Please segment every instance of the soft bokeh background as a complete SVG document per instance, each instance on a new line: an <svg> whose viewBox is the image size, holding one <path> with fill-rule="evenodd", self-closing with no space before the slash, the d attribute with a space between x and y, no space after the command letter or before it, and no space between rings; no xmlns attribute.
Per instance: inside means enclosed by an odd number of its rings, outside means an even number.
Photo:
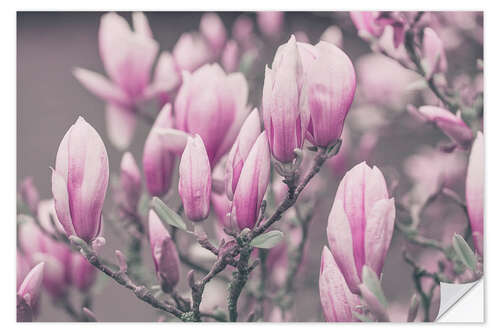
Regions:
<svg viewBox="0 0 500 333"><path fill-rule="evenodd" d="M111 172L117 172L122 154L112 147L106 135L104 120L104 103L86 90L72 77L72 69L77 66L104 73L103 67L99 57L97 35L101 12L20 12L17 21L17 184L26 176L33 176L42 198L49 198L51 194L49 166L53 166L59 142L70 125L81 115L101 134L108 150ZM323 201L312 224L306 266L301 277L297 280L298 292L294 309L295 319L301 321L313 321L322 320L317 287L317 282L321 249L326 243L326 232L327 217L338 183L325 170L322 175L329 181ZM401 174L406 157L423 145L433 146L445 137L431 127L412 133L407 130L415 120L403 114L401 121L405 126L393 129L390 136L383 136L378 142L372 159L367 162L380 166L386 175L393 171ZM327 27L335 23L342 28L345 51L355 63L360 56L370 52L369 45L358 37L347 13L310 13L293 12L285 14L285 30L290 33L301 30L306 32L311 42L316 42ZM157 321L157 313L136 298L127 290L104 278L96 289L93 309L100 321ZM396 311L405 313L413 288L410 270L401 257L401 237L396 236L385 264L383 283L387 295ZM160 43L160 50L171 50L181 33L186 31L197 30L202 12L148 12L147 14L155 39ZM482 48L478 47L464 51L459 46L455 51L460 57L448 52L449 72L453 76L474 71L476 58L482 58ZM66 321L70 319L63 311L52 306L48 295L43 295L40 321ZM130 150L139 162L142 156L142 148L149 127L140 121ZM465 225L465 220L455 209L446 204L425 223L436 224L443 220L435 216L456 216L454 223L461 226ZM110 232L105 234L108 242L102 255L110 257L112 249L123 248L123 241ZM221 12L220 15L228 30L241 13ZM251 105L260 106L261 85L251 93ZM409 187L408 181L402 178L399 193L404 193ZM143 252L146 264L153 269L148 251ZM267 63L271 63L275 45L268 53ZM119 13L129 20L131 13ZM288 37L288 32L279 43L285 42ZM248 13L249 17L255 20L255 13ZM355 106L359 95L357 91ZM108 206L111 201L108 194Z"/></svg>

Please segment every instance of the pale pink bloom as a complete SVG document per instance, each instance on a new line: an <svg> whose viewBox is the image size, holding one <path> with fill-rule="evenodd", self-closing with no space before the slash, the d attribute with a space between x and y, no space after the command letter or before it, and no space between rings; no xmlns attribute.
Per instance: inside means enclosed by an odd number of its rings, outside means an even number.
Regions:
<svg viewBox="0 0 500 333"><path fill-rule="evenodd" d="M36 214L38 206L39 200L39 194L37 189L35 185L34 186L33 178L31 177L27 177L22 181L21 186L21 196L23 200L27 205L29 209L32 213Z"/></svg>
<svg viewBox="0 0 500 333"><path fill-rule="evenodd" d="M179 180L178 191L181 198L186 216L193 221L201 221L207 218L210 210L210 196L212 184L210 162L202 139L197 133L193 138L189 138L179 164Z"/></svg>
<svg viewBox="0 0 500 333"><path fill-rule="evenodd" d="M301 94L302 100L310 115L310 120L306 136L309 141L315 145L325 147L337 140L341 135L345 119L352 103L356 87L356 77L353 65L349 58L341 49L330 43L321 41L314 46L310 44L297 43L304 70L305 78Z"/></svg>
<svg viewBox="0 0 500 333"><path fill-rule="evenodd" d="M33 313L37 306L38 301L41 289L41 285L44 273L44 263L39 263L29 272L20 286L17 291L17 321L20 322L28 321L32 321L33 317Z"/></svg>
<svg viewBox="0 0 500 333"><path fill-rule="evenodd" d="M260 31L267 37L274 39L278 38L282 31L283 27L284 16L284 12L276 11L265 11L261 12L257 12L257 21Z"/></svg>
<svg viewBox="0 0 500 333"><path fill-rule="evenodd" d="M99 50L102 62L110 80L100 74L80 68L75 69L73 74L87 89L108 103L106 110L107 115L108 129L112 143L120 149L124 149L129 145L135 129L135 104L145 98L150 78L150 72L158 51L158 44L152 37L151 29L143 13L133 13L133 30L131 30L126 20L115 13L108 13L102 16L99 29Z"/></svg>
<svg viewBox="0 0 500 333"><path fill-rule="evenodd" d="M261 133L255 142L248 155L241 170L240 176L234 192L231 214L231 224L237 229L242 230L245 228L253 228L257 220L260 211L260 207L269 182L270 170L270 155L268 145L265 134Z"/></svg>
<svg viewBox="0 0 500 333"><path fill-rule="evenodd" d="M177 284L179 280L179 276L180 262L177 250L175 244L170 236L169 232L164 227L160 219L154 211L150 210L148 219L149 223L149 238L152 255L158 280L161 284L163 291L167 293L171 292Z"/></svg>
<svg viewBox="0 0 500 333"><path fill-rule="evenodd" d="M226 74L218 64L204 65L192 74L183 72L183 83L175 100L176 128L189 134L199 134L203 141L212 166L230 149L249 110L247 106L248 86L244 76L240 73Z"/></svg>
<svg viewBox="0 0 500 333"><path fill-rule="evenodd" d="M231 229L230 219L229 215L231 211L232 202L228 198L225 192L221 194L218 194L212 191L211 198L211 204L213 208L220 226L222 226L222 228L226 228Z"/></svg>
<svg viewBox="0 0 500 333"><path fill-rule="evenodd" d="M126 152L122 157L120 168L120 188L123 195L123 207L130 213L136 213L137 207L141 194L142 189L141 178L141 174L136 162L133 156L130 152Z"/></svg>
<svg viewBox="0 0 500 333"><path fill-rule="evenodd" d="M478 132L470 153L466 181L466 196L467 206L472 234L476 251L482 256L483 254L483 230L484 208L484 140L482 132Z"/></svg>
<svg viewBox="0 0 500 333"><path fill-rule="evenodd" d="M143 153L143 169L145 178L146 186L151 196L162 196L167 193L170 187L172 174L174 165L175 155L169 150L167 138L158 131L160 130L173 128L174 122L172 115L171 104L166 104L158 115L145 142Z"/></svg>
<svg viewBox="0 0 500 333"><path fill-rule="evenodd" d="M175 45L172 53L176 63L180 71L185 71L192 72L210 61L213 56L210 47L205 39L200 34L193 32L188 33L183 33L180 37Z"/></svg>
<svg viewBox="0 0 500 333"><path fill-rule="evenodd" d="M447 61L445 52L442 40L440 38L433 29L428 27L424 29L422 48L422 65L424 66L426 77L430 78L433 74L446 72L447 68Z"/></svg>
<svg viewBox="0 0 500 333"><path fill-rule="evenodd" d="M71 282L76 288L82 292L87 292L90 287L94 284L97 275L97 271L95 267L87 261L87 259L82 255L80 253L74 252L71 259Z"/></svg>
<svg viewBox="0 0 500 333"><path fill-rule="evenodd" d="M223 23L218 14L214 13L204 13L200 21L200 32L208 42L212 50L215 55L220 54L223 48L226 41L227 36L226 29Z"/></svg>
<svg viewBox="0 0 500 333"><path fill-rule="evenodd" d="M303 74L303 68L297 44L294 36L292 35L287 43L280 46L275 55L271 70L266 65L262 102L263 116L264 124L269 143L270 150L276 159L283 163L291 162L295 157L294 150L297 148L302 148L309 120L308 108L302 107L300 103L304 79Z"/></svg>
<svg viewBox="0 0 500 333"><path fill-rule="evenodd" d="M384 261L391 241L395 217L395 209L394 198L389 199L386 183L383 175L377 167L371 168L363 161L347 172L339 185L328 220L327 234L332 253L350 289L354 293L359 294L359 285L362 280L362 269L365 264L373 269L380 278Z"/></svg>
<svg viewBox="0 0 500 333"><path fill-rule="evenodd" d="M322 251L319 278L319 287L320 301L322 306L324 317L327 322L353 322L357 321L356 317L352 314L361 303L359 297L351 292L345 280L343 275L329 249L325 246Z"/></svg>
<svg viewBox="0 0 500 333"><path fill-rule="evenodd" d="M96 130L80 116L66 133L59 146L56 158L55 168L52 173L52 191L55 202L55 207L58 218L68 236L75 235L88 242L96 238L99 234L101 227L102 211L109 178L109 171L108 156L103 142Z"/></svg>
<svg viewBox="0 0 500 333"><path fill-rule="evenodd" d="M369 54L359 58L356 65L358 76L358 82L360 90L368 103L373 103L396 110L401 110L410 102L414 96L408 89L418 78L417 74L404 68L399 64L393 60L379 54ZM391 76L386 74L391 72Z"/></svg>
<svg viewBox="0 0 500 333"><path fill-rule="evenodd" d="M255 142L261 133L260 120L258 110L254 109L247 118L243 124L237 138L230 151L227 160L226 160L225 175L224 174L226 189L226 194L231 201L239 179L242 168Z"/></svg>
<svg viewBox="0 0 500 333"><path fill-rule="evenodd" d="M238 44L233 40L229 40L226 44L221 57L221 62L224 69L227 73L233 72L237 71L239 65L240 57L240 53L238 48Z"/></svg>
<svg viewBox="0 0 500 333"><path fill-rule="evenodd" d="M462 119L460 113L454 114L450 111L440 107L432 106L421 106L418 110L425 120L433 123L445 133L449 137L459 145L463 149L468 149L470 146L474 138L473 132Z"/></svg>
<svg viewBox="0 0 500 333"><path fill-rule="evenodd" d="M343 38L342 31L338 26L332 25L327 28L322 34L320 38L320 40L331 43L331 44L335 45L340 48L342 47L343 43Z"/></svg>

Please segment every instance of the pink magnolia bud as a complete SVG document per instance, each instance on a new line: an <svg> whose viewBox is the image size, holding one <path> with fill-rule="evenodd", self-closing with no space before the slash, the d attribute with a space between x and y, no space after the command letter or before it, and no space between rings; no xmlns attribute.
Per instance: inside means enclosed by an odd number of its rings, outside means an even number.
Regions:
<svg viewBox="0 0 500 333"><path fill-rule="evenodd" d="M458 144L461 148L465 149L469 148L474 138L473 132L461 118L460 113L455 114L443 108L432 106L423 106L418 109L419 112L427 121L435 123L444 133Z"/></svg>
<svg viewBox="0 0 500 333"><path fill-rule="evenodd" d="M151 196L162 196L167 193L170 187L172 174L174 165L175 155L168 150L168 143L164 136L157 131L161 129L168 129L173 127L173 118L170 104L166 104L158 115L145 142L143 154L143 169L145 177L146 186Z"/></svg>
<svg viewBox="0 0 500 333"><path fill-rule="evenodd" d="M180 70L184 70L190 72L194 71L203 65L209 62L212 57L212 52L209 45L207 43L199 34L193 33L183 33L175 45L172 53L177 65Z"/></svg>
<svg viewBox="0 0 500 333"><path fill-rule="evenodd" d="M211 203L218 220L219 224L222 228L226 228L231 229L230 220L230 216L228 215L231 211L231 206L232 204L225 193L219 194L212 192L211 197Z"/></svg>
<svg viewBox="0 0 500 333"><path fill-rule="evenodd" d="M300 53L306 78L304 84L302 96L305 107L309 109L310 119L307 135L308 140L315 145L325 147L339 139L341 135L345 118L353 100L356 87L356 77L353 65L348 56L339 48L332 44L321 41L314 46L310 44L298 43Z"/></svg>
<svg viewBox="0 0 500 333"><path fill-rule="evenodd" d="M230 149L249 110L247 106L248 90L247 82L241 73L226 74L218 64L203 66L191 74L183 72L183 83L175 100L176 128L191 134L199 134L205 145L208 156L212 167Z"/></svg>
<svg viewBox="0 0 500 333"><path fill-rule="evenodd" d="M130 152L126 152L123 156L121 162L120 169L121 167L120 177L121 191L123 192L124 202L123 201L124 207L128 212L135 213L137 209L137 207L141 194L142 187L141 184L141 174L139 169L133 156Z"/></svg>
<svg viewBox="0 0 500 333"><path fill-rule="evenodd" d="M261 132L260 122L258 110L254 109L247 118L243 124L236 140L229 153L227 160L226 161L225 176L226 194L231 201L239 179L242 168L254 144Z"/></svg>
<svg viewBox="0 0 500 333"><path fill-rule="evenodd" d="M292 35L287 43L280 46L277 51L273 60L272 69L266 68L263 92L262 103L264 124L271 152L276 159L283 163L291 162L295 157L294 150L302 147L309 120L308 108L304 108L300 105L303 80L303 69L295 37Z"/></svg>
<svg viewBox="0 0 500 333"><path fill-rule="evenodd" d="M383 32L383 27L377 23L377 18L380 13L373 11L354 11L350 12L350 16L355 26L358 31L358 35L362 37L369 37L367 36L375 37L379 37Z"/></svg>
<svg viewBox="0 0 500 333"><path fill-rule="evenodd" d="M211 169L209 160L202 138L196 134L194 138L189 138L186 146L181 158L179 166L179 180L178 191L182 201L186 215L191 221L201 221L207 218L209 213L210 207L211 179Z"/></svg>
<svg viewBox="0 0 500 333"><path fill-rule="evenodd" d="M150 209L149 216L149 240L158 280L161 284L163 291L168 293L172 291L179 281L179 276L180 262L175 244L170 236L169 232L164 227L160 219L154 211Z"/></svg>
<svg viewBox="0 0 500 333"><path fill-rule="evenodd" d="M278 38L283 29L284 13L279 11L264 11L257 13L257 21L260 31L267 37L274 39Z"/></svg>
<svg viewBox="0 0 500 333"><path fill-rule="evenodd" d="M225 71L229 73L234 72L238 69L240 57L239 51L237 43L233 40L229 40L224 49L221 58L221 62Z"/></svg>
<svg viewBox="0 0 500 333"><path fill-rule="evenodd" d="M88 260L79 253L76 252L72 254L71 265L71 282L76 288L82 292L85 292L92 286L96 279L97 271L95 267L87 261Z"/></svg>
<svg viewBox="0 0 500 333"><path fill-rule="evenodd" d="M23 201L27 204L29 209L31 212L36 214L38 206L39 200L39 194L37 189L33 182L33 177L29 177L24 179L21 185L21 194Z"/></svg>
<svg viewBox="0 0 500 333"><path fill-rule="evenodd" d="M442 40L439 37L433 29L428 27L424 29L422 45L422 60L425 71L426 77L429 78L436 73L446 72L447 68L447 61L445 52Z"/></svg>
<svg viewBox="0 0 500 333"><path fill-rule="evenodd" d="M227 38L226 33L226 29L222 21L219 16L215 13L205 13L202 17L200 21L200 31L210 45L214 54L220 54L225 43Z"/></svg>
<svg viewBox="0 0 500 333"><path fill-rule="evenodd" d="M319 276L319 287L320 301L322 306L324 317L327 322L352 322L357 321L356 317L352 314L361 303L359 297L351 292L342 274L329 249L325 246L322 251L321 260L321 264Z"/></svg>
<svg viewBox="0 0 500 333"><path fill-rule="evenodd" d="M270 173L270 155L268 145L265 134L261 133L255 142L248 155L241 170L240 176L234 192L231 216L232 225L240 230L247 228L253 228L257 221L262 201L268 186Z"/></svg>
<svg viewBox="0 0 500 333"><path fill-rule="evenodd" d="M483 238L484 198L484 140L482 132L478 132L472 147L469 159L469 163L466 180L466 200L472 234L476 251L482 256L483 254Z"/></svg>
<svg viewBox="0 0 500 333"><path fill-rule="evenodd" d="M332 25L327 28L322 34L320 38L320 40L331 43L331 44L335 45L340 48L342 47L343 43L343 38L342 31L338 26Z"/></svg>
<svg viewBox="0 0 500 333"><path fill-rule="evenodd" d="M373 269L380 278L386 254L392 237L395 217L395 209L394 198L389 199L386 183L383 175L377 167L371 168L363 161L346 173L339 185L328 220L327 235L332 253L352 293L359 294L359 285L362 280L362 269L365 264Z"/></svg>
<svg viewBox="0 0 500 333"><path fill-rule="evenodd" d="M41 289L41 285L43 277L44 271L44 263L39 263L28 273L18 290L17 293L18 298L17 303L17 321L32 321L33 313L37 305Z"/></svg>
<svg viewBox="0 0 500 333"><path fill-rule="evenodd" d="M98 237L101 227L102 209L108 184L109 174L108 156L103 142L96 130L80 116L66 133L59 146L56 158L55 169L52 174L52 190L57 216L68 236L75 235L88 242Z"/></svg>

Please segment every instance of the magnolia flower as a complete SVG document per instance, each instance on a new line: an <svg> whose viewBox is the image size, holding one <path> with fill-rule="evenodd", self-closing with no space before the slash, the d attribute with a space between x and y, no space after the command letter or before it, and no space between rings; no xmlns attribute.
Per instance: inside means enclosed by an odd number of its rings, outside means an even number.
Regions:
<svg viewBox="0 0 500 333"><path fill-rule="evenodd" d="M298 47L304 70L305 78L301 94L304 106L310 115L310 120L306 135L308 140L315 145L325 147L337 141L341 135L345 118L353 100L356 87L356 77L353 65L348 56L339 48L332 44L321 41L314 46L310 44L298 43Z"/></svg>
<svg viewBox="0 0 500 333"><path fill-rule="evenodd" d="M123 201L124 209L131 213L136 213L137 207L141 194L142 187L141 184L141 174L136 162L133 156L130 152L126 152L122 157L120 168L120 178L121 192L123 196Z"/></svg>
<svg viewBox="0 0 500 333"><path fill-rule="evenodd" d="M178 191L181 198L186 216L193 221L201 221L207 218L210 210L210 196L212 183L211 178L211 169L209 159L203 141L200 136L196 134L194 138L189 138L181 158L179 166L179 180Z"/></svg>
<svg viewBox="0 0 500 333"><path fill-rule="evenodd" d="M327 234L330 248L351 292L359 295L359 285L362 280L362 269L365 264L373 269L379 277L382 271L384 260L391 241L395 217L395 209L394 198L389 199L386 183L383 175L377 167L371 168L363 161L346 173L339 185L328 220Z"/></svg>
<svg viewBox="0 0 500 333"><path fill-rule="evenodd" d="M274 39L278 38L283 28L284 13L279 11L263 11L261 12L257 12L257 21L260 31L267 37Z"/></svg>
<svg viewBox="0 0 500 333"><path fill-rule="evenodd" d="M473 132L462 119L460 113L455 114L445 109L434 106L423 106L418 109L420 115L427 121L432 122L463 149L468 149L470 146L474 138Z"/></svg>
<svg viewBox="0 0 500 333"><path fill-rule="evenodd" d="M179 281L179 276L180 262L175 244L171 238L169 233L163 225L160 219L154 211L150 210L148 219L149 223L149 238L152 255L158 279L164 292L169 293L172 291Z"/></svg>
<svg viewBox="0 0 500 333"><path fill-rule="evenodd" d="M17 321L20 322L32 321L33 317L33 312L35 312L39 298L44 271L44 263L39 263L29 272L22 283L17 292Z"/></svg>
<svg viewBox="0 0 500 333"><path fill-rule="evenodd" d="M261 204L269 182L270 170L270 157L268 145L265 134L261 133L253 145L242 167L239 178L234 191L231 214L231 223L234 229L241 230L245 228L253 228L256 224Z"/></svg>
<svg viewBox="0 0 500 333"><path fill-rule="evenodd" d="M143 168L145 179L147 189L151 196L162 196L167 193L170 187L172 174L174 165L175 155L169 150L168 143L168 139L159 131L173 127L173 118L170 104L166 104L158 115L145 142L143 153Z"/></svg>
<svg viewBox="0 0 500 333"><path fill-rule="evenodd" d="M295 157L294 150L302 147L309 120L308 108L301 107L300 103L304 79L303 76L303 68L296 41L294 36L292 35L287 43L280 46L277 51L273 60L272 69L266 67L262 101L262 107L264 124L269 143L270 150L275 158L282 163L290 163Z"/></svg>
<svg viewBox="0 0 500 333"><path fill-rule="evenodd" d="M472 147L469 159L469 163L467 171L466 184L466 195L467 209L475 248L479 255L483 256L483 230L484 208L484 140L482 132L478 132Z"/></svg>
<svg viewBox="0 0 500 333"><path fill-rule="evenodd" d="M319 278L319 291L321 304L326 321L331 322L353 322L357 320L353 313L361 303L359 297L351 292L342 274L329 249L325 246L322 251Z"/></svg>
<svg viewBox="0 0 500 333"><path fill-rule="evenodd" d="M426 78L429 78L436 73L446 72L447 68L447 61L445 52L442 40L438 36L435 31L428 27L424 29L422 44L422 64L424 67Z"/></svg>
<svg viewBox="0 0 500 333"><path fill-rule="evenodd" d="M100 234L102 209L108 184L109 174L108 156L103 142L96 130L80 116L66 133L59 146L56 158L55 168L52 173L52 191L55 202L55 207L58 218L68 236L75 235L88 242L93 240Z"/></svg>
<svg viewBox="0 0 500 333"><path fill-rule="evenodd" d="M175 100L176 128L187 133L200 135L203 140L211 165L215 166L218 161L230 148L236 137L241 126L249 111L247 107L248 87L244 76L240 73L225 74L218 64L204 66L191 74L183 72L183 83Z"/></svg>
<svg viewBox="0 0 500 333"><path fill-rule="evenodd" d="M133 30L131 30L126 20L115 13L108 13L102 16L99 29L99 52L106 71L110 80L100 74L81 68L75 69L73 73L80 83L107 103L106 114L108 133L111 141L118 149L124 149L129 145L134 133L136 124L135 109L136 103L145 98L150 78L150 72L158 51L158 44L153 38L146 17L141 13L133 13Z"/></svg>

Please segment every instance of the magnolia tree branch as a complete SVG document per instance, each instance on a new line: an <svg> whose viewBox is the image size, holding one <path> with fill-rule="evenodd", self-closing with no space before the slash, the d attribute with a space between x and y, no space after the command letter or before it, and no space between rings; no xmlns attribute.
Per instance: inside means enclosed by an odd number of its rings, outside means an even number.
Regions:
<svg viewBox="0 0 500 333"><path fill-rule="evenodd" d="M80 251L90 264L113 279L114 281L132 291L136 296L138 298L144 302L149 304L153 307L163 311L169 313L182 320L185 320L183 312L173 305L158 299L154 296L153 291L142 285L139 286L135 284L125 272L120 270L116 271L103 264L98 257L96 252L82 240L75 236L70 236L70 240Z"/></svg>

